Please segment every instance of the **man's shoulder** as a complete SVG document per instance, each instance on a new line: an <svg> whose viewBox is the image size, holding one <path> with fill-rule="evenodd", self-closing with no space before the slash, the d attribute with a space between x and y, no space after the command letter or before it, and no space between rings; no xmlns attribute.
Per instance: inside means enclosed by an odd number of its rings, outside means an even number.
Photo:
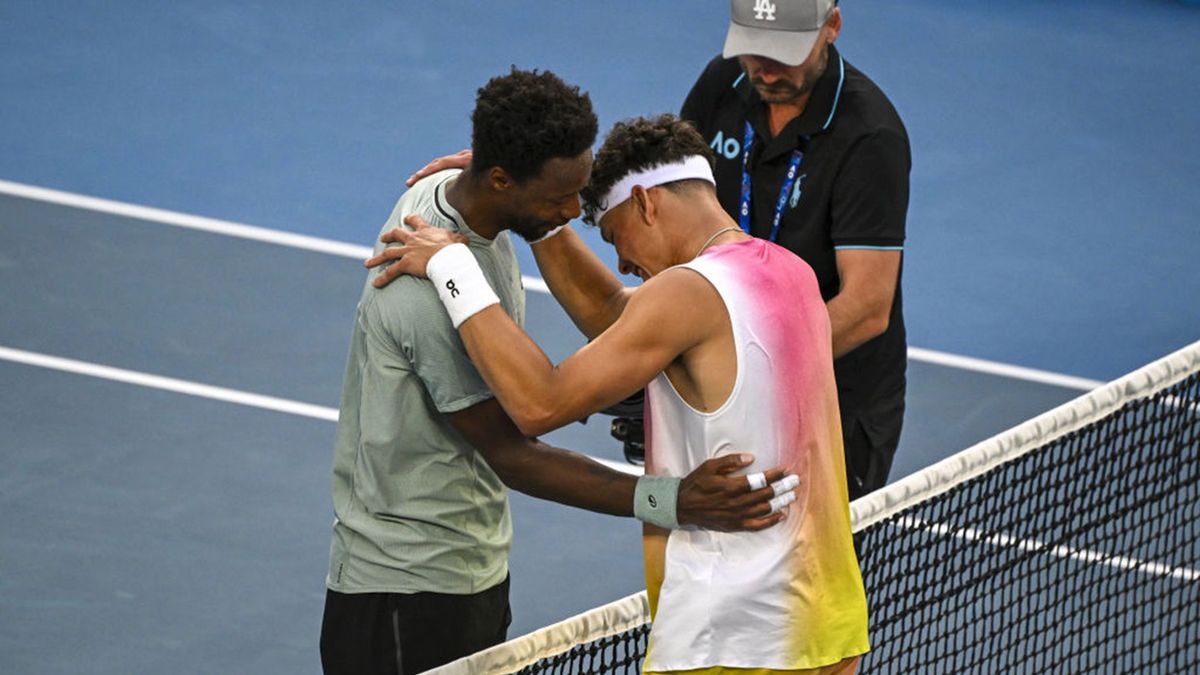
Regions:
<svg viewBox="0 0 1200 675"><path fill-rule="evenodd" d="M708 310L708 302L719 301L719 294L711 278L712 274L711 267L705 260L697 259L687 263L673 266L657 274L648 280L632 294L630 301L644 307L665 308L674 316L679 316L682 310L699 310L695 313L703 314Z"/></svg>
<svg viewBox="0 0 1200 675"><path fill-rule="evenodd" d="M438 196L439 190L443 184L450 180L460 173L461 169L449 169L431 174L419 180L410 188L401 194L396 203L396 211L404 210L410 212L429 207L434 204Z"/></svg>
<svg viewBox="0 0 1200 675"><path fill-rule="evenodd" d="M892 102L883 90L865 73L849 63L845 62L845 79L841 93L840 113L851 123L847 125L853 132L864 134L884 132L898 134L907 140L907 133L901 117Z"/></svg>
<svg viewBox="0 0 1200 675"><path fill-rule="evenodd" d="M442 183L460 174L462 170L457 168L452 168L436 172L422 178L415 183L404 195L415 194L419 195L432 193Z"/></svg>
<svg viewBox="0 0 1200 675"><path fill-rule="evenodd" d="M743 73L740 63L736 58L725 58L719 53L709 61L697 82L697 85L725 89L732 89Z"/></svg>
<svg viewBox="0 0 1200 675"><path fill-rule="evenodd" d="M738 87L744 86L743 72L737 59L726 59L718 54L706 66L689 93L681 109L681 116L703 126L711 123L714 115L733 106L740 110L743 106Z"/></svg>
<svg viewBox="0 0 1200 675"><path fill-rule="evenodd" d="M399 197L392 211L380 230L381 234L403 226L403 219L407 216L413 214L419 215L431 225L445 229L458 229L448 206L444 203L444 198L439 191L444 183L460 173L460 169L449 169L431 175L421 179ZM377 239L375 246L376 255L384 247Z"/></svg>
<svg viewBox="0 0 1200 675"><path fill-rule="evenodd" d="M405 275L394 280L382 288L375 288L368 283L365 287L358 308L358 320L364 329L381 337L386 336L398 344L407 342L422 334L429 335L439 330L450 332L454 330L432 284L426 279Z"/></svg>

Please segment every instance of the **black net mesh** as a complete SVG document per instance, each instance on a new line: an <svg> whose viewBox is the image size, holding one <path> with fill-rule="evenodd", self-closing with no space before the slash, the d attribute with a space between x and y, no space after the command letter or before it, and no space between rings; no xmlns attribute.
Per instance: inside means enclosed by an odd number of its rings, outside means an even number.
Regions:
<svg viewBox="0 0 1200 675"><path fill-rule="evenodd" d="M591 642L574 646L569 651L542 659L519 671L523 675L530 675L537 673L583 675L595 675L613 673L633 675L640 672L646 649L647 640L650 630L649 624L644 624L628 631Z"/></svg>
<svg viewBox="0 0 1200 675"><path fill-rule="evenodd" d="M1194 672L1200 663L1200 459L1200 376L1195 375L1152 397L1131 402L1105 418L864 530L862 567L868 594L873 651L864 658L862 672Z"/></svg>

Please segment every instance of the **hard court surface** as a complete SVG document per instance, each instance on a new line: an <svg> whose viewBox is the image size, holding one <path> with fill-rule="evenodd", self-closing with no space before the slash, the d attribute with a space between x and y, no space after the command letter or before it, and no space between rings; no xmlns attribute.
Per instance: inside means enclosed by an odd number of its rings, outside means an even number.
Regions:
<svg viewBox="0 0 1200 675"><path fill-rule="evenodd" d="M329 471L334 422L354 307L365 275L356 258L372 241L411 171L431 157L466 145L474 89L511 65L552 69L591 92L604 131L618 118L673 110L724 37L726 3L315 3L274 4L10 1L0 4L0 446L0 671L16 673L319 673L317 649L330 530ZM907 123L915 156L903 285L911 353L906 428L892 477L900 478L1200 337L1200 190L1200 77L1200 10L1184 2L845 2L839 48L888 92ZM639 525L514 495L513 637L641 589ZM534 283L528 295L528 330L556 361L583 343L561 311ZM605 417L552 433L553 443L619 462ZM517 244L527 276L538 274L523 244ZM611 262L611 252L590 232L587 240Z"/></svg>

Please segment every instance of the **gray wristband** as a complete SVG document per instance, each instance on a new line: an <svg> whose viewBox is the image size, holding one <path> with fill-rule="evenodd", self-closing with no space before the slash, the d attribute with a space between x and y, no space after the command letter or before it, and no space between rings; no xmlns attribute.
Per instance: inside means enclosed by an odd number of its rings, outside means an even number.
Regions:
<svg viewBox="0 0 1200 675"><path fill-rule="evenodd" d="M637 479L634 498L634 516L642 521L666 529L675 529L679 527L677 516L677 499L681 478L673 477L644 475Z"/></svg>

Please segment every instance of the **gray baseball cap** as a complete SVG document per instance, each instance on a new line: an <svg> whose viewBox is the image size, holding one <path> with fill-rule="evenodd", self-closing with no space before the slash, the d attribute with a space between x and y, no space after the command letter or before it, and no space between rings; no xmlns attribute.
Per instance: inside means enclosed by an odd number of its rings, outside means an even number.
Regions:
<svg viewBox="0 0 1200 675"><path fill-rule="evenodd" d="M835 4L835 0L731 0L731 21L723 52L725 58L746 55L764 56L787 65L799 65L806 60L824 23Z"/></svg>

